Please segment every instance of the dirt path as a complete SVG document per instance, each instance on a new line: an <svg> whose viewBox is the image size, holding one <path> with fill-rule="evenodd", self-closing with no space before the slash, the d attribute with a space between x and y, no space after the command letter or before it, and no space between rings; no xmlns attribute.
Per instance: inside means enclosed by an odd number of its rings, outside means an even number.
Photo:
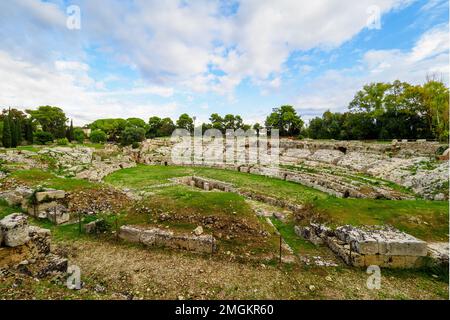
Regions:
<svg viewBox="0 0 450 320"><path fill-rule="evenodd" d="M320 298L335 299L396 299L400 298L427 299L448 298L448 284L429 275L411 271L382 271L382 288L378 290L370 290L365 286L368 276L365 271L351 268L337 268L286 266L280 270L277 266L272 266L225 261L216 258L156 249L150 250L125 244L94 241L83 241L68 245L70 263L80 266L85 288L81 293L90 292L103 298L132 299L316 299Z"/></svg>

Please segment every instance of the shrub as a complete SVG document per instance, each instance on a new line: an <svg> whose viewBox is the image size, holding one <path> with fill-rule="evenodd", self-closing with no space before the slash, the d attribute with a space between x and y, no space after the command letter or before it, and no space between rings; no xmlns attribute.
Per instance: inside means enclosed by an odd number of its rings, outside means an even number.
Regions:
<svg viewBox="0 0 450 320"><path fill-rule="evenodd" d="M60 138L62 139L57 139L57 145L63 146L68 145L69 142L67 138Z"/></svg>
<svg viewBox="0 0 450 320"><path fill-rule="evenodd" d="M54 139L52 134L49 132L43 131L39 131L35 133L34 134L34 140L36 143L44 145L50 142L53 142Z"/></svg>
<svg viewBox="0 0 450 320"><path fill-rule="evenodd" d="M93 143L102 143L106 142L107 138L106 133L99 129L92 131L90 135L90 141Z"/></svg>
<svg viewBox="0 0 450 320"><path fill-rule="evenodd" d="M449 140L449 132L450 131L446 130L444 131L443 131L439 137L439 140L442 142L448 142Z"/></svg>
<svg viewBox="0 0 450 320"><path fill-rule="evenodd" d="M128 127L122 132L121 141L122 145L129 145L135 143L142 142L145 138L145 131L143 128L137 127Z"/></svg>
<svg viewBox="0 0 450 320"><path fill-rule="evenodd" d="M73 132L73 134L74 140L78 142L79 143L83 143L85 138L85 136L84 131L80 128L75 128Z"/></svg>
<svg viewBox="0 0 450 320"><path fill-rule="evenodd" d="M139 148L140 144L139 142L133 142L132 144L132 148L135 149Z"/></svg>

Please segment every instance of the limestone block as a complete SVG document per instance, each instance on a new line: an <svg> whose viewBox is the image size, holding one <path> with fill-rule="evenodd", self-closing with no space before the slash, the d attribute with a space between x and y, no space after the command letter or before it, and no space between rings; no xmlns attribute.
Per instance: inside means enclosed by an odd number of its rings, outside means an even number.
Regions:
<svg viewBox="0 0 450 320"><path fill-rule="evenodd" d="M27 206L27 211L29 215L34 216L40 218L47 218L47 210L56 208L58 205L58 203L54 201L50 202L48 202L32 205Z"/></svg>
<svg viewBox="0 0 450 320"><path fill-rule="evenodd" d="M140 238L140 242L145 245L150 246L154 245L156 240L156 233L154 229L149 229L151 230L143 230L141 233Z"/></svg>
<svg viewBox="0 0 450 320"><path fill-rule="evenodd" d="M28 224L27 217L19 213L13 213L0 220L0 228L2 231L3 237L3 241L4 245L10 247L14 247L22 245L29 241Z"/></svg>
<svg viewBox="0 0 450 320"><path fill-rule="evenodd" d="M294 229L296 234L302 238L309 241L314 244L317 245L323 244L323 240L315 233L314 229L311 228L307 226L305 227L299 226L295 226Z"/></svg>
<svg viewBox="0 0 450 320"><path fill-rule="evenodd" d="M426 256L428 251L426 242L420 240L413 238L415 239L410 239L394 241L387 243L387 251L386 255L390 255L417 256Z"/></svg>
<svg viewBox="0 0 450 320"><path fill-rule="evenodd" d="M57 205L56 207L52 208L46 210L46 216L49 220L57 225L59 225L68 222L70 219L70 214L65 207L61 205Z"/></svg>
<svg viewBox="0 0 450 320"><path fill-rule="evenodd" d="M45 200L52 200L63 199L65 196L65 191L61 190L48 190L44 191L36 192L35 195L37 202L41 202Z"/></svg>
<svg viewBox="0 0 450 320"><path fill-rule="evenodd" d="M17 187L16 189L7 191L0 192L0 199L4 199L8 204L12 206L21 205L22 201L32 194L32 190L26 187Z"/></svg>
<svg viewBox="0 0 450 320"><path fill-rule="evenodd" d="M142 230L134 227L128 226L121 226L119 230L119 234L118 234L121 239L132 242L140 242L140 238L141 236Z"/></svg>
<svg viewBox="0 0 450 320"><path fill-rule="evenodd" d="M428 256L431 257L436 264L448 265L449 263L449 243L447 242L437 242L433 243L429 243L428 246Z"/></svg>
<svg viewBox="0 0 450 320"><path fill-rule="evenodd" d="M369 239L371 240L366 240L358 242L359 241L352 241L351 244L352 250L365 255L374 255L379 253L379 246L378 242L374 239Z"/></svg>
<svg viewBox="0 0 450 320"><path fill-rule="evenodd" d="M50 230L42 228L35 226L30 226L28 232L29 232L30 242L31 243L33 248L34 248L35 254L40 255L46 255L50 253L51 247L51 234Z"/></svg>

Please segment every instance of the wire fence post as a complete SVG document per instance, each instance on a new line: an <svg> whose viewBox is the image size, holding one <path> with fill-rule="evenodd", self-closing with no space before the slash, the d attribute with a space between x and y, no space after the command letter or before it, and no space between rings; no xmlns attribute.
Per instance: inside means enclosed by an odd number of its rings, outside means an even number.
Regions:
<svg viewBox="0 0 450 320"><path fill-rule="evenodd" d="M282 258L282 237L280 233L279 240L279 263L281 266Z"/></svg>
<svg viewBox="0 0 450 320"><path fill-rule="evenodd" d="M82 228L81 227L81 214L82 213L78 212L78 227L79 235L81 235Z"/></svg>

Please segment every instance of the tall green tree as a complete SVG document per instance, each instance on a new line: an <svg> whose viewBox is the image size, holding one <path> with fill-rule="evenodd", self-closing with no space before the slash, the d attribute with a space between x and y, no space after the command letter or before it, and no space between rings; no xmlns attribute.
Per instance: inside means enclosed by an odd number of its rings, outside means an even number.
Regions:
<svg viewBox="0 0 450 320"><path fill-rule="evenodd" d="M297 115L296 111L293 106L288 105L284 105L278 108L274 108L272 113L267 117L265 122L265 126L269 128L278 129L280 136L298 136L300 133L304 124L301 118Z"/></svg>
<svg viewBox="0 0 450 320"><path fill-rule="evenodd" d="M158 131L160 129L161 125L161 118L160 118L156 116L153 116L149 118L148 125L148 129L146 135L149 138L153 138L157 137Z"/></svg>
<svg viewBox="0 0 450 320"><path fill-rule="evenodd" d="M211 113L209 120L212 126L212 128L220 130L222 132L224 132L225 129L224 120L219 114L215 113L213 113L212 115Z"/></svg>
<svg viewBox="0 0 450 320"><path fill-rule="evenodd" d="M16 121L11 117L9 117L9 121L11 136L11 147L15 148L18 144L18 132L16 126Z"/></svg>
<svg viewBox="0 0 450 320"><path fill-rule="evenodd" d="M26 110L27 113L30 114L31 118L37 121L41 125L43 132L49 132L56 138L64 138L66 134L66 125L67 119L65 114L63 110L57 107L47 106L41 106L34 110Z"/></svg>
<svg viewBox="0 0 450 320"><path fill-rule="evenodd" d="M5 148L10 148L12 143L12 139L11 132L9 117L6 117L5 119L4 117L3 128L2 143Z"/></svg>
<svg viewBox="0 0 450 320"><path fill-rule="evenodd" d="M74 140L74 133L73 120L71 119L69 128L67 130L66 137L68 140L70 142Z"/></svg>
<svg viewBox="0 0 450 320"><path fill-rule="evenodd" d="M15 121L16 137L17 145L21 145L23 140L22 131L22 121L20 119L16 119Z"/></svg>
<svg viewBox="0 0 450 320"><path fill-rule="evenodd" d="M193 120L188 114L184 113L183 115L182 113L176 123L177 128L180 128L188 130L190 132L192 132L194 129L194 122Z"/></svg>
<svg viewBox="0 0 450 320"><path fill-rule="evenodd" d="M160 137L170 136L172 133L176 128L175 124L173 122L170 118L166 117L168 118L163 118L161 121L160 126L157 132L157 136Z"/></svg>
<svg viewBox="0 0 450 320"><path fill-rule="evenodd" d="M122 131L127 127L127 120L119 118L112 119L99 119L88 125L91 130L100 130L104 132L107 136L109 141L119 141L121 136Z"/></svg>
<svg viewBox="0 0 450 320"><path fill-rule="evenodd" d="M33 142L33 126L32 121L31 119L27 119L25 122L25 138L27 142L27 143L32 144Z"/></svg>

